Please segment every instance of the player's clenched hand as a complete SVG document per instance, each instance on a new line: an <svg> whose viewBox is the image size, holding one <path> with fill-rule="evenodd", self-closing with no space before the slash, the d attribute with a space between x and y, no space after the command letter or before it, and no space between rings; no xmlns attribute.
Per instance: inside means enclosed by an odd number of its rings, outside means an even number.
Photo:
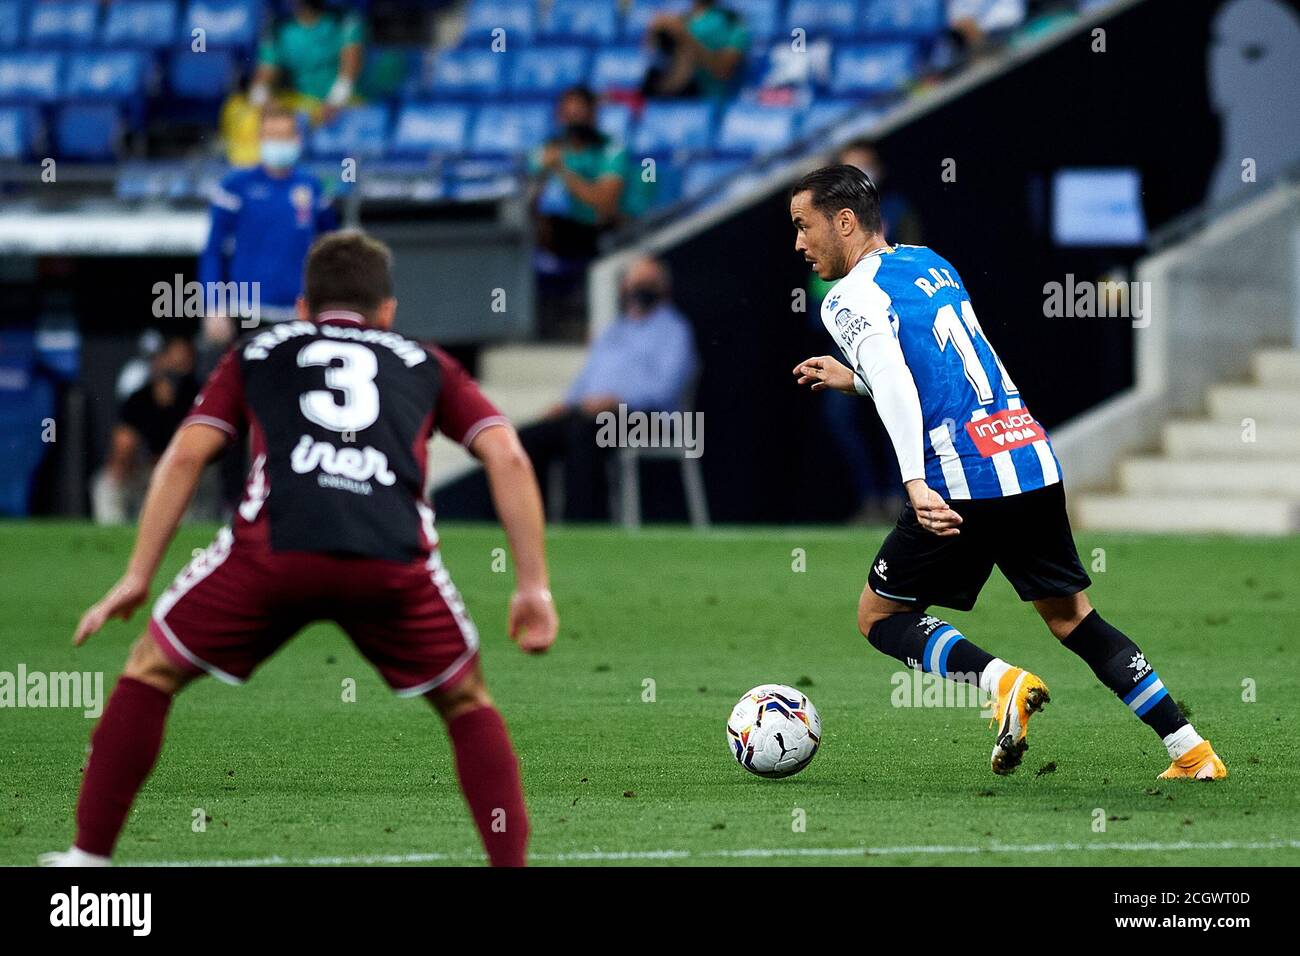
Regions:
<svg viewBox="0 0 1300 956"><path fill-rule="evenodd" d="M555 642L558 629L558 616L549 590L538 588L516 591L511 598L508 621L508 633L526 653L543 653Z"/></svg>
<svg viewBox="0 0 1300 956"><path fill-rule="evenodd" d="M904 484L921 527L940 536L950 536L959 534L958 526L962 523L962 517L948 505L940 495L918 478Z"/></svg>
<svg viewBox="0 0 1300 956"><path fill-rule="evenodd" d="M106 594L102 599L85 612L81 618L74 635L74 645L80 645L100 629L111 618L129 619L148 596L148 583L128 574L118 581Z"/></svg>
<svg viewBox="0 0 1300 956"><path fill-rule="evenodd" d="M793 373L798 377L797 384L801 385L810 384L813 392L829 389L850 393L855 393L853 372L831 356L821 356L806 359L793 369Z"/></svg>

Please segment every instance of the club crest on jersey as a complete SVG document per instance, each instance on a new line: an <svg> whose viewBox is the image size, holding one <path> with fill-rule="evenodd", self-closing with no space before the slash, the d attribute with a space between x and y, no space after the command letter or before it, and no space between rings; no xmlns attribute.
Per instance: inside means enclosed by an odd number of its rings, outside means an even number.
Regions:
<svg viewBox="0 0 1300 956"><path fill-rule="evenodd" d="M304 475L319 470L318 483L323 487L336 487L362 494L371 494L369 481L373 479L386 486L392 486L397 479L388 466L388 459L383 452L368 446L362 449L352 447L339 449L326 440L316 440L304 433L291 455L291 466L296 473Z"/></svg>
<svg viewBox="0 0 1300 956"><path fill-rule="evenodd" d="M967 423L965 428L982 457L990 457L998 453L1029 445L1046 437L1045 431L1026 409L1007 409Z"/></svg>

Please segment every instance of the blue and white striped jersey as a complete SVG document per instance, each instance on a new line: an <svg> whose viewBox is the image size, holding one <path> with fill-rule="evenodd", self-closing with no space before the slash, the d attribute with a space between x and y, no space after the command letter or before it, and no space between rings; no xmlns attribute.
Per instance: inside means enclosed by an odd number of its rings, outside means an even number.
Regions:
<svg viewBox="0 0 1300 956"><path fill-rule="evenodd" d="M927 484L946 499L994 498L1014 495L1059 482L1060 468L1045 431L1024 406L1017 390L979 324L968 295L955 268L928 247L897 244L868 254L829 291L821 306L822 321L856 371L860 347L873 348L872 336L889 336L898 343L919 395L924 431L924 466ZM887 337L877 342L893 348Z"/></svg>

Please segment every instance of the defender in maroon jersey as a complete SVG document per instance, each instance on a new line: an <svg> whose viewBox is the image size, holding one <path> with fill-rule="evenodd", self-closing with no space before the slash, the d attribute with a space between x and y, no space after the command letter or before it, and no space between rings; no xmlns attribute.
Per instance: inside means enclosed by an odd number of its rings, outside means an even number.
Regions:
<svg viewBox="0 0 1300 956"><path fill-rule="evenodd" d="M205 465L233 441L249 438L252 466L234 522L188 564L155 603L148 631L137 641L95 732L77 811L77 835L72 849L42 859L57 866L107 863L131 803L157 758L172 696L202 673L236 685L305 625L321 619L337 622L398 695L426 697L446 721L463 790L493 865L524 864L528 827L517 763L504 723L490 700L478 667L478 633L440 557L432 510L424 499L426 444L435 430L462 444L483 462L514 555L518 578L509 613L509 634L528 652L543 652L553 643L559 625L548 588L541 499L531 466L512 429L460 365L443 353L391 331L395 310L388 248L356 231L319 239L308 256L298 321L268 327L237 342L213 373L155 471L126 575L82 618L74 639L79 645L112 617L128 618L141 604Z"/></svg>

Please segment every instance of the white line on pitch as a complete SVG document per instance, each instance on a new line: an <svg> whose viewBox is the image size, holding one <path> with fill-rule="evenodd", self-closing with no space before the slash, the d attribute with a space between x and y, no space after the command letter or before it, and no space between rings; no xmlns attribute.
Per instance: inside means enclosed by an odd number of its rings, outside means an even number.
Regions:
<svg viewBox="0 0 1300 956"><path fill-rule="evenodd" d="M605 851L601 850L530 854L530 861L537 863L698 860L762 858L840 858L844 857L1005 853L1052 853L1073 851L1174 852L1201 850L1271 850L1300 849L1300 839L1246 842L1229 841L1207 842L1182 841L1166 843L1156 841L1079 843L1073 842L1018 845L931 845L872 847L867 846L810 848L788 847L698 851L683 850ZM191 867L316 866L382 865L481 861L483 854L465 851L457 853L425 853L303 857L270 856L250 859L164 861L129 863L124 865L142 867Z"/></svg>

